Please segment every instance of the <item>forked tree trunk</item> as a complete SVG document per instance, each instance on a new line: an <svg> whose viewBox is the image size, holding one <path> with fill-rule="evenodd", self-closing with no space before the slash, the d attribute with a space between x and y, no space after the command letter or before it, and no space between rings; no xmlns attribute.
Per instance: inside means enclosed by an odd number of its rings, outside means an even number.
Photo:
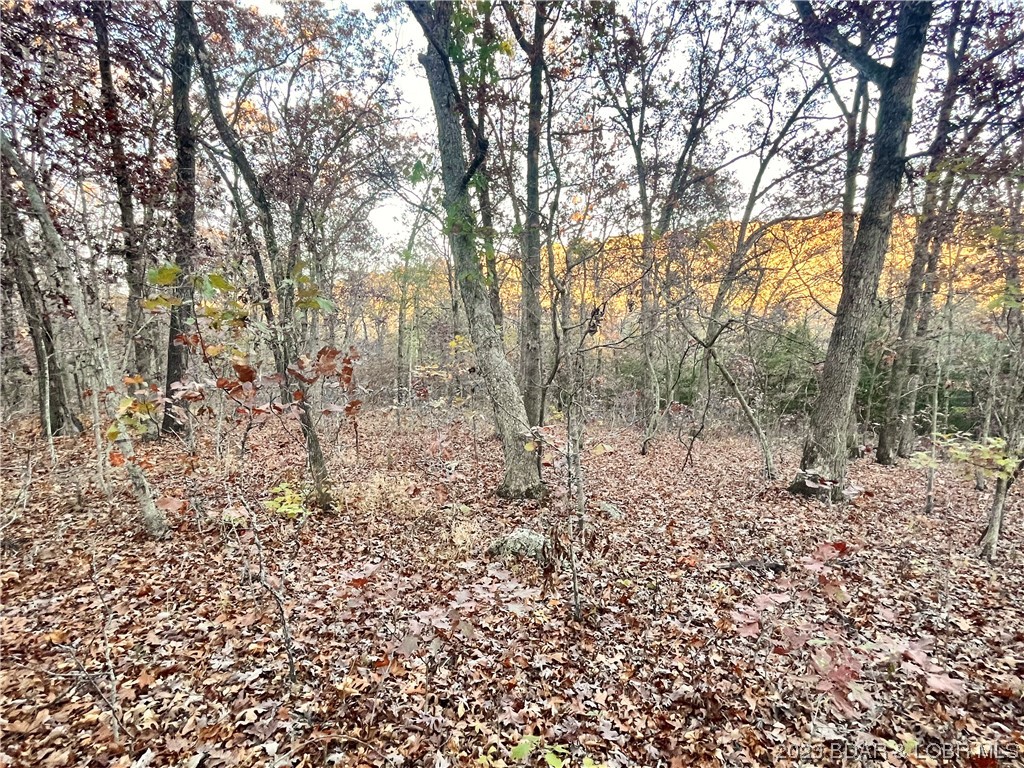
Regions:
<svg viewBox="0 0 1024 768"><path fill-rule="evenodd" d="M277 298L279 322L275 324L270 284L259 253L253 253L264 313L274 331L273 348L276 371L281 381L281 396L284 404L293 403L297 407L313 489L311 504L327 509L333 505L327 469L305 383L290 376L288 367L294 357L295 329L292 313L294 289L284 265L274 226L273 211L265 189L254 169L245 150L224 113L212 63L190 7L183 22L187 29L197 68L202 80L211 117L221 140L240 174L259 212L268 258L275 275L274 292ZM293 251L288 258L296 257Z"/></svg>
<svg viewBox="0 0 1024 768"><path fill-rule="evenodd" d="M544 493L535 451L526 450L531 440L531 427L516 381L515 374L506 357L498 334L476 248L476 225L467 187L469 180L459 118L456 110L461 106L447 58L451 39L451 6L445 3L411 2L410 7L428 37L429 47L420 58L426 74L434 106L444 189L448 236L454 260L455 280L465 308L477 361L492 403L505 461L505 473L498 494L507 497L536 497Z"/></svg>
<svg viewBox="0 0 1024 768"><path fill-rule="evenodd" d="M796 492L819 495L823 479L839 499L846 481L848 459L847 431L860 365L860 360L888 244L905 162L905 150L911 122L914 90L933 6L930 2L908 2L901 7L892 64L888 68L865 56L860 48L850 54L851 43L836 39L834 31L821 31L821 23L813 16L808 3L797 3L812 35L817 34L844 55L848 55L880 88L879 106L863 209L849 263L844 265L842 291L824 365L818 395L812 408L810 433L804 442L800 472L790 488Z"/></svg>
<svg viewBox="0 0 1024 768"><path fill-rule="evenodd" d="M934 137L929 148L930 161L924 180L924 188L913 253L890 371L884 416L879 429L876 459L880 464L893 465L906 442L907 430L911 430L917 394L912 388L912 358L921 351L915 350L916 330L923 300L927 298L927 281L930 269L938 263L934 256L941 248L949 227L946 220L954 206L950 202L955 173L948 167L948 155L954 132L960 129L952 119L954 106L961 94L960 72L974 29L978 5L974 5L966 20L962 22L963 3L953 3L953 16L946 33L946 61L947 73L938 112ZM968 133L967 142L980 133L980 125Z"/></svg>
<svg viewBox="0 0 1024 768"><path fill-rule="evenodd" d="M79 433L82 429L81 423L71 410L57 348L57 343L49 314L45 311L44 300L30 262L24 226L15 208L9 175L5 164L0 179L3 189L0 198L0 222L2 226L2 239L5 249L5 271L13 274L26 319L36 361L39 412L43 433L53 436Z"/></svg>

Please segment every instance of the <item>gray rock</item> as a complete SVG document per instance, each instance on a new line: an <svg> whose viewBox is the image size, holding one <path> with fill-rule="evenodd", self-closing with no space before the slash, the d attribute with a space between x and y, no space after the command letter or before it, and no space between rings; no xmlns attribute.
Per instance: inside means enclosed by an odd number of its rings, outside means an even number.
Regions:
<svg viewBox="0 0 1024 768"><path fill-rule="evenodd" d="M529 558L534 560L539 564L544 564L547 560L550 549L547 537L529 528L518 528L509 534L495 540L488 548L487 553L490 557L499 558Z"/></svg>
<svg viewBox="0 0 1024 768"><path fill-rule="evenodd" d="M610 520L619 520L623 519L624 515L623 511L616 505L603 500L597 503L598 509L606 515Z"/></svg>

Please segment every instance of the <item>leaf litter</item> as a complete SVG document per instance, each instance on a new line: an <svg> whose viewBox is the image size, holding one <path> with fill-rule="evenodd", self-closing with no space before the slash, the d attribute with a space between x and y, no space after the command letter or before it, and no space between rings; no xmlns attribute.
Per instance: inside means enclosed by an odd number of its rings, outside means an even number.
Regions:
<svg viewBox="0 0 1024 768"><path fill-rule="evenodd" d="M302 459L296 443L269 423L250 439L247 456L213 459L215 448L200 436L195 457L173 441L139 443L138 452L174 528L167 539L150 541L140 533L129 492L114 472L109 500L94 477L91 445L86 438L58 438L53 470L27 424L4 433L4 501L14 520L6 529L0 571L3 599L0 762L28 766L425 766L545 764L631 766L842 765L853 753L894 765L1014 765L1024 751L1024 622L1020 499L1011 499L1002 560L990 567L975 554L987 498L951 468L942 469L936 513L925 516L921 470L855 463L850 478L867 491L845 505L825 506L759 477L760 453L746 440L721 436L698 444L694 464L683 470L684 447L666 436L643 458L633 431L594 427L585 448L590 536L576 542L582 615L574 617L568 570L487 558L489 543L521 527L564 538L569 514L558 457L546 451L549 499L508 503L490 493L500 480L500 446L455 417L444 424L398 428L390 416L365 414L361 426L363 455L339 442L330 458L338 509L290 518L272 512L270 489L302 486ZM795 472L796 451L781 455L781 477ZM35 457L27 496L20 491L29 454Z"/></svg>

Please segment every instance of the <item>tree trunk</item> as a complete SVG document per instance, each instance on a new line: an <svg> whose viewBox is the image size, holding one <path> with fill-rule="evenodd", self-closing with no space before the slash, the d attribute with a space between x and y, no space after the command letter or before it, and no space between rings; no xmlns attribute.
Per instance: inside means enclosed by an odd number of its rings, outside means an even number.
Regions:
<svg viewBox="0 0 1024 768"><path fill-rule="evenodd" d="M539 181L540 155L542 124L544 53L546 6L545 0L536 0L532 42L525 47L530 60L528 107L528 128L526 162L526 208L522 278L520 345L520 370L523 388L523 399L530 426L540 426L543 390L541 364L542 357L541 334L542 315L541 298L541 219Z"/></svg>
<svg viewBox="0 0 1024 768"><path fill-rule="evenodd" d="M58 354L56 338L37 279L31 265L24 227L15 207L8 170L5 166L0 173L0 182L3 186L0 202L0 222L2 226L2 238L5 248L5 271L13 274L26 319L36 361L39 412L42 430L51 436L79 433L82 429L81 423L71 410Z"/></svg>
<svg viewBox="0 0 1024 768"><path fill-rule="evenodd" d="M28 372L18 353L16 336L17 326L14 311L15 298L17 294L17 283L12 266L5 257L0 273L0 362L2 377L0 381L0 402L9 416L10 404L21 401L21 375Z"/></svg>
<svg viewBox="0 0 1024 768"><path fill-rule="evenodd" d="M79 281L62 239L55 226L47 206L31 172L5 135L0 132L0 151L21 182L33 214L39 225L42 244L50 258L61 286L66 292L78 325L84 336L90 359L104 387L111 382L106 341L99 326L93 324L92 317Z"/></svg>
<svg viewBox="0 0 1024 768"><path fill-rule="evenodd" d="M176 4L174 45L171 64L172 84L173 121L176 154L174 215L176 224L175 242L175 264L179 268L177 297L180 302L171 308L167 352L165 396L167 400L163 413L162 431L180 433L186 427L176 411L179 406L174 402L175 384L181 381L186 374L187 348L181 338L185 332L187 319L192 315L192 278L195 243L196 159L196 143L189 100L193 64L190 42L193 8L192 0L182 0Z"/></svg>
<svg viewBox="0 0 1024 768"><path fill-rule="evenodd" d="M876 455L877 462L884 465L896 464L901 434L905 428L905 420L913 417L913 404L916 400L916 381L911 391L911 357L920 318L919 311L925 291L925 275L929 259L933 211L925 213L920 223L914 246L914 251L898 328L892 362L890 366L884 415L879 428ZM926 180L924 205L928 207L933 185Z"/></svg>
<svg viewBox="0 0 1024 768"><path fill-rule="evenodd" d="M914 92L927 30L933 8L932 3L908 2L901 7L892 65L879 72L872 68L880 88L879 108L862 214L849 263L844 265L842 291L825 361L818 394L812 409L810 431L804 443L800 473L791 487L794 491L817 495L820 487L818 480L824 479L835 497L840 498L845 484L848 459L846 433L856 385L864 342L888 245L894 211L905 164L905 149L911 122ZM815 478L810 485L804 481L809 477Z"/></svg>
<svg viewBox="0 0 1024 768"><path fill-rule="evenodd" d="M122 434L115 443L125 459L125 465L133 491L139 504L144 529L152 538L161 538L169 531L165 511L154 502L152 491L144 471L136 461L133 444L128 434Z"/></svg>
<svg viewBox="0 0 1024 768"><path fill-rule="evenodd" d="M979 442L984 445L988 442L991 432L991 426L993 411L993 398L990 396L985 398L985 403L983 407L983 416L979 438ZM975 489L980 492L987 490L987 477L983 470L979 468L975 470Z"/></svg>
<svg viewBox="0 0 1024 768"><path fill-rule="evenodd" d="M69 300L75 312L77 322L86 340L88 358L92 364L101 382L110 383L112 379L104 338L100 327L93 324L77 275L73 271L64 243L55 226L33 178L5 136L0 133L0 147L4 158L14 169L21 181L40 226L44 244L69 294ZM137 501L143 514L145 528L153 535L163 535L167 525L162 524L163 514L154 504L151 492L142 467L135 463L133 447L129 436L123 433L119 440ZM52 393L50 379L59 380L59 370L56 376L47 376L47 386Z"/></svg>
<svg viewBox="0 0 1024 768"><path fill-rule="evenodd" d="M1006 500L1008 492L1014 481L1014 475L1009 477L1001 476L996 479L992 503L986 530L981 541L981 556L990 562L994 562L998 543L1003 526ZM1018 474L1024 466L1024 461L1017 468Z"/></svg>
<svg viewBox="0 0 1024 768"><path fill-rule="evenodd" d="M400 278L400 292L398 308L397 349L397 360L396 402L400 405L407 405L409 402L411 375L410 356L408 352L408 323L407 319L409 300L410 271L416 237L422 222L422 209L417 215L412 226L406 248L402 255L402 260Z"/></svg>
<svg viewBox="0 0 1024 768"><path fill-rule="evenodd" d="M661 392L656 362L655 335L658 319L655 288L655 239L648 214L645 221L642 245L643 271L641 278L640 315L641 341L643 359L642 414L645 424L640 451L641 455L647 455L650 444L659 430L661 411Z"/></svg>
<svg viewBox="0 0 1024 768"><path fill-rule="evenodd" d="M530 422L516 383L514 371L505 356L501 340L497 332L475 244L475 222L467 188L471 174L466 162L459 119L456 110L461 106L446 56L451 42L451 6L443 3L411 2L409 6L426 33L430 44L427 51L421 57L433 100L445 196L448 236L454 260L455 279L464 304L478 364L492 402L505 460L504 480L498 490L499 495L510 497L535 497L543 494L536 452L527 450L527 444L532 442ZM473 164L476 168L482 158L478 156ZM487 149L485 143L478 151Z"/></svg>
<svg viewBox="0 0 1024 768"><path fill-rule="evenodd" d="M950 200L954 174L947 166L947 156L953 133L957 130L952 121L953 109L960 94L960 69L974 26L976 7L965 23L961 25L962 3L953 3L953 17L948 27L946 53L947 75L938 112L935 133L929 148L930 161L924 180L924 190L915 239L913 257L908 278L889 375L885 412L879 430L876 460L883 465L894 465L910 429L911 433L916 393L910 389L918 315L926 289L926 276L937 259L931 257L941 249L948 227L945 219L950 213ZM960 33L960 44L956 47L956 35Z"/></svg>
<svg viewBox="0 0 1024 768"><path fill-rule="evenodd" d="M99 0L91 5L89 10L96 33L101 97L108 134L111 157L111 171L116 185L121 226L123 233L123 245L128 291L125 336L132 349L135 372L148 381L151 376L155 351L149 335L145 329L142 302L146 294L146 267L141 235L135 221L133 189L122 138L123 130L119 115L119 107L111 69L108 19L111 5L110 0Z"/></svg>
<svg viewBox="0 0 1024 768"><path fill-rule="evenodd" d="M480 167L481 182L478 188L480 207L486 276L489 300L499 338L504 336L504 317L500 294L500 280L497 268L494 227L493 222L493 207L490 195L490 178L486 161Z"/></svg>
<svg viewBox="0 0 1024 768"><path fill-rule="evenodd" d="M281 272L283 264L274 227L273 212L265 190L236 134L224 114L213 66L188 1L189 9L184 18L196 64L203 83L210 115L221 139L260 213L260 221L269 260L275 276L274 292L277 298L279 322L275 324L270 284L259 253L253 252L264 312L274 333L273 347L276 371L281 380L281 393L283 404L293 403L297 407L313 489L311 504L326 509L333 505L327 469L305 383L293 379L287 370L294 353L294 327L292 313L294 290L289 272ZM289 260L297 257L297 244L293 244L288 255Z"/></svg>

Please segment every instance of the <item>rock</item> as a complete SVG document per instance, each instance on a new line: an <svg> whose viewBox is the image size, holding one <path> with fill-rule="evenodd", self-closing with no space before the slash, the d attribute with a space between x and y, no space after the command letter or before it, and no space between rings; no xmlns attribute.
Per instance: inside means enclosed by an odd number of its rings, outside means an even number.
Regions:
<svg viewBox="0 0 1024 768"><path fill-rule="evenodd" d="M619 520L623 519L624 515L623 511L616 505L603 500L597 503L598 509L606 515L610 520Z"/></svg>
<svg viewBox="0 0 1024 768"><path fill-rule="evenodd" d="M494 541L488 548L487 553L490 557L501 558L529 558L534 560L539 564L545 564L550 553L549 541L547 537L529 528L518 528L511 533Z"/></svg>

